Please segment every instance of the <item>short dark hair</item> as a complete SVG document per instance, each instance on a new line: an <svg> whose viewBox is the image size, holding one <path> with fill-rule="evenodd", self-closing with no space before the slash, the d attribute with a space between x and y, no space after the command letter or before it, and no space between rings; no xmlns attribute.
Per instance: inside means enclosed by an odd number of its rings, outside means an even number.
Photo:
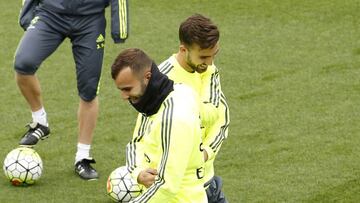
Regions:
<svg viewBox="0 0 360 203"><path fill-rule="evenodd" d="M213 48L216 44L218 41L220 36L219 31L216 25L208 18L200 14L194 14L188 18L183 22L181 24L179 28L179 38L181 43L186 45L187 46L191 46L194 44L198 44L202 49Z"/></svg>
<svg viewBox="0 0 360 203"><path fill-rule="evenodd" d="M130 48L123 50L117 57L112 65L111 70L111 74L113 79L115 80L118 75L120 71L127 67L131 67L129 68L136 74L144 72L147 68L151 68L152 62L151 58L143 51L141 49L135 48Z"/></svg>

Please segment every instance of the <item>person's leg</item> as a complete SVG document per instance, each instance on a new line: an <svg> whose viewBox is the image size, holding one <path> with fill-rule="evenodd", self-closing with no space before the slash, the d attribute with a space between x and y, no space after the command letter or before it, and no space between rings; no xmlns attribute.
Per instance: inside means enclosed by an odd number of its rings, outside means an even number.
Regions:
<svg viewBox="0 0 360 203"><path fill-rule="evenodd" d="M77 152L75 158L75 170L81 178L90 180L98 178L98 175L96 171L89 163L96 163L90 156L90 151L98 114L99 106L97 97L104 51L103 47L105 32L105 18L103 13L90 16L86 16L73 22L73 27L77 29L70 36L72 44L74 59L75 59L77 74L77 84L80 98L80 102L78 112L78 121L79 131L77 147Z"/></svg>
<svg viewBox="0 0 360 203"><path fill-rule="evenodd" d="M78 122L79 134L78 139L77 150L75 158L75 172L82 178L88 180L94 180L98 178L98 174L94 168L89 164L96 163L94 159L90 157L90 152L93 134L96 124L98 113L98 97L89 102L80 99L79 107L78 112Z"/></svg>
<svg viewBox="0 0 360 203"><path fill-rule="evenodd" d="M57 33L44 22L47 20L45 16L37 16L35 20L32 21L31 27L25 33L18 46L15 56L14 67L16 72L15 77L18 86L22 94L26 100L32 112L32 123L29 124L29 130L22 138L18 144L28 146L35 145L39 140L48 137L50 130L49 131L46 112L43 106L43 100L42 102L40 83L35 73L40 65L48 56L52 54L63 40L64 38L61 34Z"/></svg>
<svg viewBox="0 0 360 203"><path fill-rule="evenodd" d="M89 102L85 101L81 98L80 101L78 112L78 125L79 131L78 142L81 146L77 145L79 149L76 155L76 162L81 160L85 158L89 158L90 157L89 153L90 149L90 146L92 142L93 134L96 124L98 113L98 99L96 96L96 98Z"/></svg>
<svg viewBox="0 0 360 203"><path fill-rule="evenodd" d="M36 75L27 75L21 74L16 72L16 81L19 88L22 94L26 100L29 105L32 112L38 111L38 110L42 108L43 106L41 95L41 90L39 81Z"/></svg>

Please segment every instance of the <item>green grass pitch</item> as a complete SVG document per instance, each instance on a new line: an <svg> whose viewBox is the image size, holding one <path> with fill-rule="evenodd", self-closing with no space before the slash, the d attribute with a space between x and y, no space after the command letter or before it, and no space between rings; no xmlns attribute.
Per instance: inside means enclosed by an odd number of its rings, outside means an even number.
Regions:
<svg viewBox="0 0 360 203"><path fill-rule="evenodd" d="M146 1L130 1L131 36L125 44L115 45L110 38L108 22L104 65L101 82L100 113L92 147L92 155L97 161L96 168L101 176L98 181L86 182L75 176L73 165L77 139L77 126L76 115L78 103L74 66L69 39L62 44L55 53L44 62L38 72L42 87L44 100L52 131L50 138L39 143L36 149L43 159L44 173L39 182L31 187L14 187L0 174L0 202L111 202L105 194L107 177L113 169L124 164L125 146L131 136L137 113L126 103L122 101L110 75L110 66L116 55L123 49L129 47L138 47L143 49L159 63L178 50L177 30L180 22L193 13L201 13L210 17L218 24L221 31L221 50L216 59L216 63L220 70L223 90L227 97L230 108L231 122L228 139L224 143L216 161L216 173L223 177L225 194L231 203L244 202L360 202L360 196L360 104L360 2L355 0L230 0L222 1L218 0ZM0 139L0 159L1 163L8 152L15 148L25 128L23 126L32 119L30 112L15 83L13 67L13 55L23 32L17 23L21 1L0 1Z"/></svg>

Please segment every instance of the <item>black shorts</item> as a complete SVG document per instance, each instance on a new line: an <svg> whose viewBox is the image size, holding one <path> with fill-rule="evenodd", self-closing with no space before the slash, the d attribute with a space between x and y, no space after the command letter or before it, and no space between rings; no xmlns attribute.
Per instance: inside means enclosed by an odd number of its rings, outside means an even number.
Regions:
<svg viewBox="0 0 360 203"><path fill-rule="evenodd" d="M15 56L14 69L20 74L31 75L35 73L43 61L56 50L59 45L68 37L71 41L72 45L72 51L76 66L77 82L78 93L81 98L86 101L90 101L94 99L98 93L99 82L101 74L101 69L103 60L106 22L104 12L96 14L83 16L73 15L65 15L56 13L46 10L40 9L20 41ZM55 75L56 70L53 69Z"/></svg>
<svg viewBox="0 0 360 203"><path fill-rule="evenodd" d="M222 181L221 177L217 176L214 176L213 178L206 183L205 183L204 187L206 188L206 192L208 200L208 203L228 203L227 199L226 199L224 194L222 190L223 181Z"/></svg>

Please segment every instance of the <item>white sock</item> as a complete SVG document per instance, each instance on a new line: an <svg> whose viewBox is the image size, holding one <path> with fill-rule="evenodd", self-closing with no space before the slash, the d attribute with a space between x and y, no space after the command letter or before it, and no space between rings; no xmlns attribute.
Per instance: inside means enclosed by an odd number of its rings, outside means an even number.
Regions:
<svg viewBox="0 0 360 203"><path fill-rule="evenodd" d="M40 124L48 127L49 126L48 124L46 111L45 110L43 106L40 110L33 112L32 113L33 122L35 122L40 123Z"/></svg>
<svg viewBox="0 0 360 203"><path fill-rule="evenodd" d="M77 151L75 159L75 163L76 163L81 160L86 158L90 158L89 154L90 154L91 145L79 143L77 145Z"/></svg>

